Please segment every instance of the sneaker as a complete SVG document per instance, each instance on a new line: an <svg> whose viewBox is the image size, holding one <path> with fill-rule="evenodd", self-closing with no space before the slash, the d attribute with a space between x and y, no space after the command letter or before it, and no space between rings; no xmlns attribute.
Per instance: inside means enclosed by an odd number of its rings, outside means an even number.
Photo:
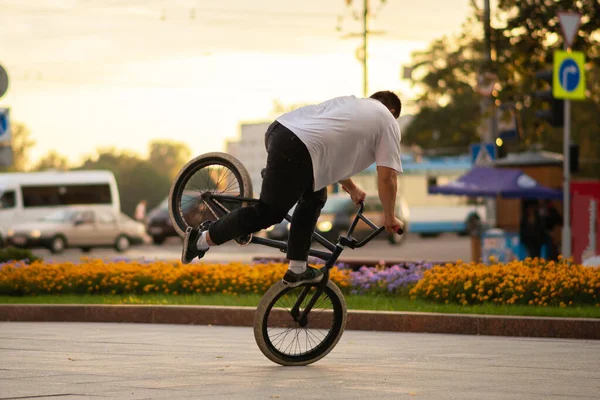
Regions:
<svg viewBox="0 0 600 400"><path fill-rule="evenodd" d="M201 258L205 255L206 251L200 250L197 247L197 242L201 235L204 231L208 230L210 224L203 223L200 227L197 228L187 227L182 248L181 262L184 264L189 264L195 257Z"/></svg>
<svg viewBox="0 0 600 400"><path fill-rule="evenodd" d="M292 271L288 269L285 274L283 278L283 283L290 287L296 287L303 284L310 283L316 283L321 281L323 277L323 274L321 270L314 268L308 265L307 268L302 274L297 274Z"/></svg>

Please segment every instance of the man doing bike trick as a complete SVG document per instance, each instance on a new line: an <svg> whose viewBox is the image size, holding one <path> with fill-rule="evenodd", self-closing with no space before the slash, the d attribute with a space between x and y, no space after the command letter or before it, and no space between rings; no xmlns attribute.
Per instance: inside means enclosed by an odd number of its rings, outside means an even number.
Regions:
<svg viewBox="0 0 600 400"><path fill-rule="evenodd" d="M401 133L397 122L401 109L401 100L391 91L379 91L367 98L358 98L354 96L337 97L319 104L302 107L279 116L266 131L267 159L259 200L256 204L240 208L211 223L205 223L196 229L188 228L184 240L181 259L185 265L197 257L202 258L211 246L220 245L232 239L260 231L282 221L289 210L297 203L292 216L287 253L290 263L283 280L287 285L294 287L304 283L316 283L324 277L321 271L307 265L308 254L317 220L327 198L327 186L339 182L356 204L364 200L365 192L355 185L351 177L375 163L377 168L378 192L383 208L385 229L393 234L404 225L395 215L395 208L397 189L397 174L402 172L400 153Z"/></svg>

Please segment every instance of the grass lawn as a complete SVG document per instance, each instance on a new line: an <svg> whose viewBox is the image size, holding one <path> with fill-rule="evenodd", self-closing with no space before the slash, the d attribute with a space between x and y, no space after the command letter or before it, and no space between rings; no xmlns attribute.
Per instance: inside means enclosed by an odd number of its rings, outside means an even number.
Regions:
<svg viewBox="0 0 600 400"><path fill-rule="evenodd" d="M501 315L600 318L600 307L592 306L571 307L565 308L510 305L496 305L492 304L469 306L437 304L419 300L412 301L405 297L371 296L347 295L346 300L348 309L353 310L398 311ZM81 295L68 295L28 296L21 297L13 296L0 296L0 304L149 304L172 305L209 305L232 306L257 306L261 296L252 294L235 296L231 295L216 294L214 295Z"/></svg>

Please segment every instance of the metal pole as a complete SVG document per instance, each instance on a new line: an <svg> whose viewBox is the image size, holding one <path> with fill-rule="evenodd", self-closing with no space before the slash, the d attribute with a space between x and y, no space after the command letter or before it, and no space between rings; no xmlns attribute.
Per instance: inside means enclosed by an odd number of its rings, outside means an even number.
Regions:
<svg viewBox="0 0 600 400"><path fill-rule="evenodd" d="M491 54L491 29L490 16L491 12L490 7L490 0L484 0L484 31L485 53L486 63L489 68L491 64L492 59ZM491 109L492 114L489 118L489 125L487 130L484 129L484 133L481 138L482 144L489 143L494 139L493 134L495 130L495 111L493 95L484 99L485 103L487 103L488 109Z"/></svg>
<svg viewBox="0 0 600 400"><path fill-rule="evenodd" d="M366 97L368 96L368 80L367 57L367 49L368 27L368 0L364 0L364 5L363 28L363 96Z"/></svg>
<svg viewBox="0 0 600 400"><path fill-rule="evenodd" d="M481 103L482 111L492 112L488 118L487 128L484 124L483 131L481 137L482 152L486 143L494 143L496 136L496 124L495 105L492 93L489 97L484 97ZM492 51L491 28L491 11L490 0L484 0L484 9L483 22L486 66L486 70L489 71L492 64ZM487 198L485 202L486 214L486 221L495 227L497 224L496 217L496 198Z"/></svg>
<svg viewBox="0 0 600 400"><path fill-rule="evenodd" d="M562 242L562 254L565 259L571 257L571 244L570 209L570 131L571 104L570 100L566 99L564 101L564 127L563 150L564 155L563 172L563 219Z"/></svg>
<svg viewBox="0 0 600 400"><path fill-rule="evenodd" d="M563 257L568 258L571 256L571 243L570 220L570 161L569 163L570 155L570 122L571 107L570 100L566 99L564 101L564 124L563 147L563 218L562 241L562 253ZM571 50L565 41L564 48L567 52Z"/></svg>

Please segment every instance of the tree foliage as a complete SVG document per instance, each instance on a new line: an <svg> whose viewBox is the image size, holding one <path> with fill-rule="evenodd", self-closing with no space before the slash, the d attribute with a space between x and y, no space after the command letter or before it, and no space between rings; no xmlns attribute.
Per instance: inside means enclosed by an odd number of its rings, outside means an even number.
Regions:
<svg viewBox="0 0 600 400"><path fill-rule="evenodd" d="M190 148L184 143L167 140L156 140L149 143L149 157L148 161L157 169L166 173L170 180L174 180L181 167L190 160L192 154Z"/></svg>
<svg viewBox="0 0 600 400"><path fill-rule="evenodd" d="M33 169L34 171L55 170L65 171L69 169L69 163L66 157L53 150L52 150L39 160Z"/></svg>
<svg viewBox="0 0 600 400"><path fill-rule="evenodd" d="M495 30L494 41L497 53L498 72L501 84L499 96L501 101L514 101L523 105L522 114L525 144L540 143L548 150L562 153L563 139L562 129L555 129L535 118L535 112L540 109L540 102L530 95L537 90L545 89L535 77L535 71L552 68L553 50L562 49L564 41L557 13L566 10L578 12L582 15L581 25L573 43L573 49L584 53L586 57L587 99L583 101L572 101L571 140L580 144L583 175L597 175L600 150L600 141L596 140L597 128L600 124L600 4L597 0L561 0L557 1L539 0L500 0L498 5L501 15L506 17L506 24Z"/></svg>
<svg viewBox="0 0 600 400"><path fill-rule="evenodd" d="M155 168L146 160L133 153L118 150L114 148L108 148L104 149L99 149L97 157L90 157L84 161L82 165L74 169L83 170L110 170L115 176L120 194L121 206L122 211L129 215L133 215L136 205L142 200L146 200L149 207L156 205L167 196L170 185L170 181L167 175L163 171L162 173Z"/></svg>
<svg viewBox="0 0 600 400"><path fill-rule="evenodd" d="M159 140L149 143L149 156L144 158L137 154L112 147L98 149L96 155L86 157L82 164L72 168L74 170L110 170L115 176L119 191L122 211L132 216L136 206L141 200L146 200L149 209L155 207L167 197L171 185L175 176L191 156L191 151L185 144L166 140ZM36 165L35 170L51 169L69 169L66 158L52 150Z"/></svg>
<svg viewBox="0 0 600 400"><path fill-rule="evenodd" d="M417 98L416 103L421 110L403 133L403 141L413 144L417 144L425 148L440 147L456 147L465 146L477 140L481 113L478 94L473 89L477 80L477 75L483 64L484 57L482 40L478 39L472 17L463 26L462 32L457 37L444 37L435 41L424 51L413 53L413 75L422 94Z"/></svg>
<svg viewBox="0 0 600 400"><path fill-rule="evenodd" d="M25 124L13 121L10 126L11 132L11 145L13 153L13 164L8 167L0 167L0 172L20 172L25 171L29 163L29 158L31 149L35 145L35 141L31 137L31 133Z"/></svg>
<svg viewBox="0 0 600 400"><path fill-rule="evenodd" d="M499 78L495 98L498 104L512 104L519 110L522 130L521 148L538 142L551 151L562 152L562 130L553 129L534 115L541 105L533 95L536 90L545 90L535 78L536 71L552 68L552 52L562 48L563 40L557 12L565 10L576 11L584 15L573 48L586 54L586 74L588 89L588 100L572 102L572 140L581 144L582 161L597 159L600 152L600 141L595 139L600 121L600 4L597 0L499 0L492 23L491 37L492 49L492 62L487 64L484 50L482 12L473 2L473 14L466 21L459 36L435 40L427 50L413 54L414 72L421 94L416 102L421 111L403 134L405 140L427 148L443 146L462 146L479 141L478 127L484 114L480 107L480 96L475 90L478 75L484 71L495 72Z"/></svg>

